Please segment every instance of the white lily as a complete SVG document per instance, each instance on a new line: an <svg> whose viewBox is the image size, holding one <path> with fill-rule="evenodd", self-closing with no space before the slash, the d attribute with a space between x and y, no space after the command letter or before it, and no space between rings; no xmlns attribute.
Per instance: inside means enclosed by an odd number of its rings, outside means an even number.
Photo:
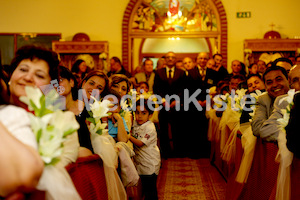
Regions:
<svg viewBox="0 0 300 200"><path fill-rule="evenodd" d="M283 115L283 117L276 120L280 123L280 124L282 127L286 127L289 121L289 116L290 116L286 109L281 109L281 111Z"/></svg>
<svg viewBox="0 0 300 200"><path fill-rule="evenodd" d="M257 100L257 98L263 93L259 90L254 90L256 91L249 94Z"/></svg>
<svg viewBox="0 0 300 200"><path fill-rule="evenodd" d="M95 100L93 104L90 104L90 107L93 114L93 117L95 118L102 119L100 118L104 117L108 116L109 106L112 103L109 100L97 101L95 97L90 96Z"/></svg>
<svg viewBox="0 0 300 200"><path fill-rule="evenodd" d="M63 136L64 134L61 130L57 129L54 127L46 127L48 128L42 130L42 132L41 136L39 140L39 151L42 158L46 164L51 164L51 163L54 159L58 159L60 155L61 155L63 151L63 147L62 145L65 140Z"/></svg>
<svg viewBox="0 0 300 200"><path fill-rule="evenodd" d="M238 98L241 98L245 95L247 90L242 88L243 89L236 90L236 94L240 97Z"/></svg>
<svg viewBox="0 0 300 200"><path fill-rule="evenodd" d="M137 96L137 91L135 89L131 89L128 93L128 95L135 96Z"/></svg>
<svg viewBox="0 0 300 200"><path fill-rule="evenodd" d="M120 106L121 104L121 109L126 110L127 112L129 105L127 104L127 100L123 100L122 102L121 100Z"/></svg>
<svg viewBox="0 0 300 200"><path fill-rule="evenodd" d="M30 102L32 102L39 110L41 107L40 100L43 95L43 94L39 88L35 87L25 86L25 91L27 96L21 96L19 100L28 105L28 109L31 111L34 111L34 108Z"/></svg>
<svg viewBox="0 0 300 200"><path fill-rule="evenodd" d="M107 124L108 123L101 123L101 122L100 120L97 124L96 122L96 125L92 123L90 124L89 129L90 132L96 134L98 130L104 130L106 128Z"/></svg>
<svg viewBox="0 0 300 200"><path fill-rule="evenodd" d="M59 95L55 89L53 89L49 91L45 96L45 102L46 108L47 108L54 111L58 109L60 105L58 104L57 103L58 97L59 99Z"/></svg>
<svg viewBox="0 0 300 200"><path fill-rule="evenodd" d="M66 132L73 132L79 128L79 125L74 115L71 111L66 111L64 112L60 110L58 110L51 115L53 115L50 121L49 122L50 124L55 126L55 128L65 133Z"/></svg>
<svg viewBox="0 0 300 200"><path fill-rule="evenodd" d="M227 101L229 96L229 93L224 94L226 95L220 95L220 97L223 101Z"/></svg>
<svg viewBox="0 0 300 200"><path fill-rule="evenodd" d="M42 95L41 89L25 86L26 96L21 97L20 100L28 105L29 110L34 111L35 114L29 113L32 128L37 140L39 153L41 157L46 165L55 164L58 160L63 151L63 143L67 135L71 134L79 128L78 124L73 113L69 112L64 112L60 110L54 111L53 102L56 102L59 96L54 90L49 92L46 97Z"/></svg>
<svg viewBox="0 0 300 200"><path fill-rule="evenodd" d="M100 119L104 117L108 116L109 108L111 104L112 103L108 100L98 101L96 98L92 97L94 99L94 103L92 104L90 104L90 106L92 113L92 119L87 119L91 122L89 126L89 129L91 133L96 134L96 133L101 135L105 129L107 125L106 123L102 123Z"/></svg>
<svg viewBox="0 0 300 200"><path fill-rule="evenodd" d="M290 105L293 101L294 96L295 92L295 89L292 89L288 91L288 95L285 97L281 99L280 99L279 103L280 105L283 101L287 101Z"/></svg>

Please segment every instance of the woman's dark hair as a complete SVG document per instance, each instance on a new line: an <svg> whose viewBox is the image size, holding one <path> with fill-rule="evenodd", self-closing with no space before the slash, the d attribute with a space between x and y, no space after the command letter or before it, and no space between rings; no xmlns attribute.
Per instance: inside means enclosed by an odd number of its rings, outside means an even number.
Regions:
<svg viewBox="0 0 300 200"><path fill-rule="evenodd" d="M68 81L73 80L74 82L74 87L72 87L71 91L73 100L79 99L78 98L78 85L77 81L75 77L69 69L63 66L59 66L59 78L64 78L68 80Z"/></svg>
<svg viewBox="0 0 300 200"><path fill-rule="evenodd" d="M127 93L129 92L130 88L130 84L131 84L127 76L122 74L115 74L111 76L110 79L110 83L109 88L113 87L112 86L124 81L126 82L127 86Z"/></svg>
<svg viewBox="0 0 300 200"><path fill-rule="evenodd" d="M105 81L105 86L103 92L100 94L102 98L103 97L107 94L108 94L109 86L109 80L107 76L104 72L98 70L94 70L92 71L91 71L85 75L85 76L80 83L78 88L81 89L84 82L87 82L91 77L96 76L97 76L104 79Z"/></svg>
<svg viewBox="0 0 300 200"><path fill-rule="evenodd" d="M7 74L3 69L1 65L1 62L0 64L0 82L2 79L5 84L6 84L6 85L8 89L8 76ZM0 100L0 105L6 104L9 103L5 101L5 98L1 97ZM4 88L2 87L2 83L0 83L0 94ZM9 95L8 93L7 95Z"/></svg>
<svg viewBox="0 0 300 200"><path fill-rule="evenodd" d="M79 66L82 62L86 62L84 60L80 59L76 60L75 62L72 66L71 71L75 73L78 73L79 71Z"/></svg>
<svg viewBox="0 0 300 200"><path fill-rule="evenodd" d="M17 67L21 61L25 59L29 59L32 61L35 59L44 60L49 66L49 74L52 80L58 79L58 69L59 61L57 53L43 47L34 45L27 45L18 49L11 63L9 75L11 76L11 75Z"/></svg>

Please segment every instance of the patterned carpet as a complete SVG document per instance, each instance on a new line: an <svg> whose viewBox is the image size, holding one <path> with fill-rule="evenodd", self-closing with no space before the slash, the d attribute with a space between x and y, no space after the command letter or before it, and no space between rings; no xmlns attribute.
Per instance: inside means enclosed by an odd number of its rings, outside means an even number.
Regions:
<svg viewBox="0 0 300 200"><path fill-rule="evenodd" d="M217 170L210 164L209 159L197 159L197 160L186 158L170 158L172 159L163 160L162 167L159 174L158 179L158 190L159 200L201 200L221 200L225 199L226 187L226 183Z"/></svg>

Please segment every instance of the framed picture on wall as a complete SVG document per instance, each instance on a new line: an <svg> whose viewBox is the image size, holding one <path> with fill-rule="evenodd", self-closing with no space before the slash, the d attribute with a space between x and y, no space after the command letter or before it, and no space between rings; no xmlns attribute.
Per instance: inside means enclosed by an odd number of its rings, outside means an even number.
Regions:
<svg viewBox="0 0 300 200"><path fill-rule="evenodd" d="M43 46L47 48L52 49L52 41L56 41L61 39L61 33L0 33L0 42L1 64L4 65L9 65L11 62L17 49L25 45L34 44Z"/></svg>

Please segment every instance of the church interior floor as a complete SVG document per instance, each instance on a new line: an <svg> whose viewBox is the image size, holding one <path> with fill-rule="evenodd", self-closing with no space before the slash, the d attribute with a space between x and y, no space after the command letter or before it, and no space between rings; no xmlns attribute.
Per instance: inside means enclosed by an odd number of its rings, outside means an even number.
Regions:
<svg viewBox="0 0 300 200"><path fill-rule="evenodd" d="M179 158L170 158L166 160L162 160L162 167L159 174L157 182L158 194L159 200L202 200L221 200L225 199L226 187L226 182L214 166L211 165L209 159L201 159Z"/></svg>

